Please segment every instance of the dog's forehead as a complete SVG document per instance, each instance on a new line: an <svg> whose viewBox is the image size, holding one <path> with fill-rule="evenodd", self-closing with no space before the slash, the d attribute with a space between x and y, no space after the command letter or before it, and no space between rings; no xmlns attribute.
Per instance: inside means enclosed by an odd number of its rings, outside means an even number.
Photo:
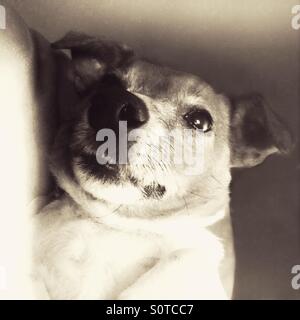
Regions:
<svg viewBox="0 0 300 320"><path fill-rule="evenodd" d="M135 92L147 95L154 98L178 102L189 105L196 105L201 104L208 105L208 109L214 109L219 104L220 96L214 92L213 88L199 77L191 74L179 71L143 60L137 60L129 66L124 75L123 75L129 89Z"/></svg>
<svg viewBox="0 0 300 320"><path fill-rule="evenodd" d="M174 70L170 68L156 64L151 63L144 60L138 60L133 63L128 69L126 76L127 83L134 89L142 89L147 90L154 95L158 96L168 94L173 95L180 90L180 93L187 92L185 93L192 95L198 93L195 91L201 91L206 85L205 83L195 76L182 72Z"/></svg>

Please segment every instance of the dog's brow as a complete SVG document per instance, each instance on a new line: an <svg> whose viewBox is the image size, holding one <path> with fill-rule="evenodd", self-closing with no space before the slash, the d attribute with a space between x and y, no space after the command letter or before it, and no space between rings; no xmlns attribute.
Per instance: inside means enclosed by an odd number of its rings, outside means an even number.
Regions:
<svg viewBox="0 0 300 320"><path fill-rule="evenodd" d="M126 80L129 88L133 91L156 98L162 98L172 100L184 97L196 97L200 95L203 90L208 86L197 77L192 75L183 73L164 67L162 67L145 62L140 62L134 66L126 75Z"/></svg>

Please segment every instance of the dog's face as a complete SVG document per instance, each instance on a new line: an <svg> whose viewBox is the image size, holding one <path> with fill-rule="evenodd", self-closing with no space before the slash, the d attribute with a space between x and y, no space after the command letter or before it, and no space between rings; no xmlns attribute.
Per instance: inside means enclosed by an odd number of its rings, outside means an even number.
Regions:
<svg viewBox="0 0 300 320"><path fill-rule="evenodd" d="M175 207L187 202L196 201L206 203L221 196L227 196L230 179L230 168L236 166L253 166L263 161L268 155L278 151L286 151L290 145L290 136L277 117L266 108L263 100L258 94L229 99L217 93L198 77L147 62L134 56L131 50L118 44L106 42L79 34L71 33L55 44L56 48L71 49L73 62L72 78L82 97L80 103L75 107L70 138L70 164L75 179L84 190L95 198L122 205L158 206L164 209Z"/></svg>

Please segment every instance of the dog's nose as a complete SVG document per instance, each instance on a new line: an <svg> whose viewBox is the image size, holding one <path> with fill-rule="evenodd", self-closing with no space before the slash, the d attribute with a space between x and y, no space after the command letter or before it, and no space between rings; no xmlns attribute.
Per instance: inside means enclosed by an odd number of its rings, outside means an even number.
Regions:
<svg viewBox="0 0 300 320"><path fill-rule="evenodd" d="M118 88L107 89L107 88L92 98L92 104L89 110L88 116L90 125L97 130L106 128L117 129L119 125L119 121L127 121L128 129L134 129L138 128L144 124L149 120L149 112L144 102L140 98L124 89Z"/></svg>
<svg viewBox="0 0 300 320"><path fill-rule="evenodd" d="M121 107L119 114L119 120L122 121L127 121L128 127L131 128L137 128L144 124L148 121L149 117L149 114L147 109L144 103L143 102L135 101L136 102L131 101L129 102L125 102Z"/></svg>

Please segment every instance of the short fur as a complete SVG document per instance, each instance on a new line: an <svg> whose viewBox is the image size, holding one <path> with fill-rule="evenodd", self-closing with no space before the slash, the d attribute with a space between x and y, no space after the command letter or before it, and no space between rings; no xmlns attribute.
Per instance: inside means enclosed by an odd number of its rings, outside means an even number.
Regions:
<svg viewBox="0 0 300 320"><path fill-rule="evenodd" d="M76 33L70 33L54 45L54 49L70 49L72 54L72 67L69 74L82 97L80 103L69 110L72 116L62 123L51 157L51 170L63 192L60 196L44 208L36 217L35 277L43 287L47 297L54 299L227 299L232 297L234 274L234 257L229 207L230 171L232 167L257 165L274 152L287 151L291 144L291 137L277 116L271 116L262 97L258 95L229 98L215 92L211 87L196 76L172 70L162 66L152 64L134 55L132 50L125 46ZM108 72L118 78L127 90L141 99L149 109L150 119L143 127L143 135L132 147L133 157L137 162L114 167L112 175L109 168L99 168L99 176L95 162L95 151L97 147L94 133L87 122L87 112L102 80ZM194 108L208 110L213 120L213 129L204 135L204 143L201 152L204 157L203 167L199 175L186 175L186 166L179 166L148 156L147 146L153 147L158 135L164 136L172 130L188 128L182 116ZM188 154L193 151L193 146L186 146ZM282 138L276 138L279 131Z"/></svg>

